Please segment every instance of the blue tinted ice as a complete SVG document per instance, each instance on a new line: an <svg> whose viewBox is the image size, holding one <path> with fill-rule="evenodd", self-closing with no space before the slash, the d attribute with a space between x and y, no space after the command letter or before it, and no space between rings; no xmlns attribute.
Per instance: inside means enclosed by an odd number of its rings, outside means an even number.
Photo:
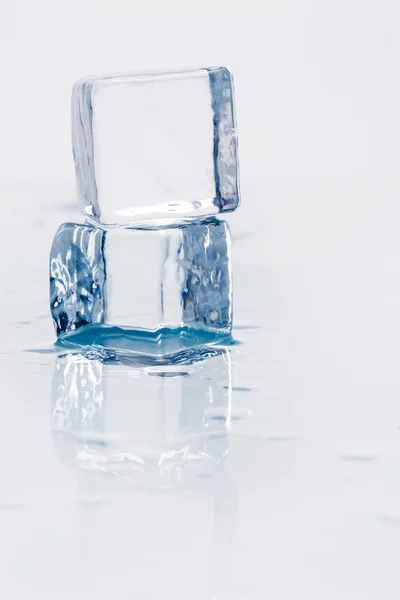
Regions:
<svg viewBox="0 0 400 600"><path fill-rule="evenodd" d="M82 79L75 85L72 96L72 132L79 201L82 210L87 217L105 225L150 224L202 217L236 209L239 202L237 140L232 76L226 68L220 67L182 72L141 75L120 75Z"/></svg>
<svg viewBox="0 0 400 600"><path fill-rule="evenodd" d="M228 453L231 412L231 364L229 352L224 349L210 349L195 361L183 361L174 365L132 363L130 355L104 353L96 356L96 352L68 354L57 358L52 391L52 427L56 451L62 460L87 471L120 477L125 481L165 488L190 484L195 478L212 475L223 463Z"/></svg>
<svg viewBox="0 0 400 600"><path fill-rule="evenodd" d="M230 331L232 316L231 293L231 282L229 236L227 225L221 222L211 225L192 225L182 229L181 245L179 252L179 268L182 279L181 296L183 319L183 324L199 326L200 322L202 327L209 329L217 328Z"/></svg>
<svg viewBox="0 0 400 600"><path fill-rule="evenodd" d="M54 240L51 252L50 263L50 306L57 334L72 331L81 326L90 323L102 323L104 318L104 295L105 269L103 253L103 232L99 229L82 225L78 226L68 223L60 226Z"/></svg>
<svg viewBox="0 0 400 600"><path fill-rule="evenodd" d="M145 333L168 332L173 341L177 330L193 338L189 345L200 343L197 337L199 331L211 336L230 333L232 325L232 293L229 228L225 222L213 220L184 226L148 230L116 229L105 231L92 226L69 223L63 224L56 233L50 256L50 307L58 336L84 331L88 343L96 343L103 334L96 326L108 326L109 339L114 335L122 341L123 333L118 328L128 332L133 340L134 331L140 331L143 343L147 339ZM179 344L172 347L171 351L179 351Z"/></svg>

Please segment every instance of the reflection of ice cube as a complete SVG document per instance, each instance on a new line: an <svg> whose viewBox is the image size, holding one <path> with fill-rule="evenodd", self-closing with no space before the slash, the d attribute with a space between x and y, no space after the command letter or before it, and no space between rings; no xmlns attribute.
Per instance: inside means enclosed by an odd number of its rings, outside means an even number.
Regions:
<svg viewBox="0 0 400 600"><path fill-rule="evenodd" d="M228 450L231 408L231 367L229 351L222 349L210 349L197 361L184 360L179 364L169 365L160 363L151 365L132 361L130 356L103 353L69 354L58 357L55 368L52 397L52 424L56 450L64 460L86 470L132 478L134 482L165 487L180 485L214 473L225 460Z"/></svg>
<svg viewBox="0 0 400 600"><path fill-rule="evenodd" d="M161 219L171 222L184 218L196 218L236 209L239 201L237 151L232 77L226 68L212 68L183 72L142 75L121 75L83 79L75 85L72 97L73 146L80 204L85 215L107 225L150 223Z"/></svg>
<svg viewBox="0 0 400 600"><path fill-rule="evenodd" d="M232 318L230 254L230 236L227 224L220 221L208 221L196 224L151 230L116 229L105 231L86 225L67 223L60 226L53 243L50 259L50 303L57 334L70 333L85 325L103 324L113 326L151 331L182 328L213 333L230 333L232 324Z"/></svg>

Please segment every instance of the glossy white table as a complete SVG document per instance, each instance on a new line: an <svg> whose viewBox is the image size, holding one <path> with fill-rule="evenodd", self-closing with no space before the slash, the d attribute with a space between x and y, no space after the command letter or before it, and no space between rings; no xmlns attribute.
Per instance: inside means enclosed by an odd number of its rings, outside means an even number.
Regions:
<svg viewBox="0 0 400 600"><path fill-rule="evenodd" d="M189 454L184 457L167 486L154 470L126 467L118 471L77 458L75 436L58 437L52 430L56 353L49 352L54 336L48 309L48 250L58 223L78 218L72 202L73 190L62 184L0 183L2 198L1 274L0 515L0 596L9 600L174 599L195 600L256 599L293 600L398 600L400 592L398 565L400 546L400 253L398 188L335 186L243 186L243 207L229 218L232 230L235 295L235 338L243 343L231 347L224 377L230 378L228 421L213 419L219 441L208 469L193 470ZM107 388L106 433L119 437L120 449L151 430L152 444L161 446L176 436L181 401L196 408L203 402L203 385L179 384L177 377L152 379L150 395L147 379L125 365L104 368L104 384Z"/></svg>

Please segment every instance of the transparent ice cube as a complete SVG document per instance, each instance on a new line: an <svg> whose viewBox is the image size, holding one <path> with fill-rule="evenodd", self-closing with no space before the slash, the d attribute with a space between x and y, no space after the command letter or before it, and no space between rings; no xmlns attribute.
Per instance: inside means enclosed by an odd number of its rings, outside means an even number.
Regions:
<svg viewBox="0 0 400 600"><path fill-rule="evenodd" d="M90 225L67 223L60 226L54 238L50 258L50 305L57 335L75 334L84 329L87 343L100 342L106 325L108 341L113 337L117 347L124 340L123 330L131 341L135 336L134 331L145 333L163 334L172 341L166 353L179 351L182 346L176 333L186 333L190 346L199 343L198 334L202 331L218 341L219 334L230 334L232 326L232 290L230 256L230 231L224 221L210 220L200 223L155 229L129 229L117 228L106 231ZM152 335L141 335L142 344L152 343Z"/></svg>
<svg viewBox="0 0 400 600"><path fill-rule="evenodd" d="M226 68L220 67L181 72L140 75L119 75L82 79L75 84L72 96L72 137L80 206L87 217L105 225L149 224L162 220L169 222L201 217L235 209L239 202L237 145L232 76Z"/></svg>
<svg viewBox="0 0 400 600"><path fill-rule="evenodd" d="M59 356L56 362L52 390L52 425L55 447L62 460L80 469L99 474L113 475L136 484L153 485L158 488L186 485L198 478L213 474L223 464L228 453L231 415L231 361L228 349L220 348L198 354L195 360L183 359L175 364L146 364L134 360L131 355L89 352Z"/></svg>

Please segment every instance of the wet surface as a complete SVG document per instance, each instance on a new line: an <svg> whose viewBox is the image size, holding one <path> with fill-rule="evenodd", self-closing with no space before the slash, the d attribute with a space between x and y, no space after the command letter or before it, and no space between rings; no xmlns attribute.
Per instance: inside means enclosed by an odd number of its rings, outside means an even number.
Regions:
<svg viewBox="0 0 400 600"><path fill-rule="evenodd" d="M304 188L243 189L243 207L232 216L235 338L240 343L212 348L188 361L184 356L173 365L117 353L56 347L48 304L48 252L59 222L77 218L72 201L70 209L63 191L58 202L42 183L38 194L33 183L13 194L22 200L3 216L1 276L0 353L1 374L0 417L0 595L8 599L170 599L201 600L256 599L397 600L400 593L397 570L400 547L400 370L400 243L397 231L398 190ZM252 206L261 207L256 221Z"/></svg>

